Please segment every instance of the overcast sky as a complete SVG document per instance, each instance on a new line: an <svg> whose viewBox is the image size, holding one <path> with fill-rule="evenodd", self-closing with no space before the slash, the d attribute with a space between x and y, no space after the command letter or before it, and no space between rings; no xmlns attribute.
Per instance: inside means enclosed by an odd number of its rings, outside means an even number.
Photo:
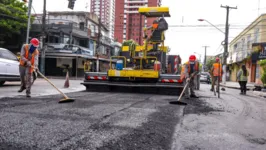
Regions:
<svg viewBox="0 0 266 150"><path fill-rule="evenodd" d="M218 26L223 32L225 28L226 13L226 9L219 6L224 5L228 5L232 7L237 6L237 9L230 10L230 16L229 23L233 26L229 31L229 41L233 39L240 32L253 21L257 18L259 14L266 13L266 0L162 0L162 6L168 6L170 9L171 18L167 19L168 23L170 27L166 34L166 43L171 49L170 54L179 54L185 62L189 56L195 52L202 54L202 61L204 57L204 48L201 46L209 46L207 49L207 55L213 55L218 53L222 51L220 44L224 39L224 34L219 31L213 27L188 27L186 26L193 25L210 25L206 22L200 22L196 19L202 18L207 20L213 24ZM47 0L47 11L60 11L71 10L67 8L68 4L68 0ZM90 11L90 0L76 0L74 11ZM37 13L41 13L43 5L43 0L33 0L33 7ZM187 27L179 27L180 25L183 25ZM260 12L258 12L258 7L260 7ZM86 10L86 5L88 7Z"/></svg>

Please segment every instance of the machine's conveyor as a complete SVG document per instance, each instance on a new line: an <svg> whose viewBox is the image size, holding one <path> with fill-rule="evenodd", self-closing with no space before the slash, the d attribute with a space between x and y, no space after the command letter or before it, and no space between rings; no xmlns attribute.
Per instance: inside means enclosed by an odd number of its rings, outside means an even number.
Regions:
<svg viewBox="0 0 266 150"><path fill-rule="evenodd" d="M86 72L85 75L85 79L83 83L80 83L85 86L87 91L112 91L121 92L126 90L127 92L146 93L151 93L169 95L169 94L174 95L178 95L182 90L184 86L182 80L181 82L180 77L179 75L167 74L160 74L160 76L157 82L145 82L145 80L140 81L142 82L134 81L118 81L120 80L113 81L109 80L106 72Z"/></svg>

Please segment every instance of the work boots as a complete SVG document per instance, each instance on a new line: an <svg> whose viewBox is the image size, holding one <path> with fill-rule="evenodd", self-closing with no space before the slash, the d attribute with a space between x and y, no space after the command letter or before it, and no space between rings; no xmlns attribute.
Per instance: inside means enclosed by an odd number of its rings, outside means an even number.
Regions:
<svg viewBox="0 0 266 150"><path fill-rule="evenodd" d="M189 96L192 98L200 98L194 94L193 94Z"/></svg>
<svg viewBox="0 0 266 150"><path fill-rule="evenodd" d="M30 98L31 96L31 92L27 90L26 93L26 97Z"/></svg>
<svg viewBox="0 0 266 150"><path fill-rule="evenodd" d="M25 87L21 87L20 90L18 90L19 93L23 92L26 88Z"/></svg>

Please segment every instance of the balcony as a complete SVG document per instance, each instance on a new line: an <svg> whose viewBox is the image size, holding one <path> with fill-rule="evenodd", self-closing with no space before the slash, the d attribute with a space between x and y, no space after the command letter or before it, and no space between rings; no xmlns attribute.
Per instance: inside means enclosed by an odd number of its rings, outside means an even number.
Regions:
<svg viewBox="0 0 266 150"><path fill-rule="evenodd" d="M86 27L84 23L78 23L67 20L57 19L50 19L46 21L46 31L49 32L59 33L62 32L66 34L70 34L71 30L74 37L75 36L76 36L80 38L90 38L91 36L91 30ZM42 30L42 25L38 23L32 25L31 31L36 32L41 32Z"/></svg>
<svg viewBox="0 0 266 150"><path fill-rule="evenodd" d="M124 2L129 4L140 3L148 3L148 0L146 0L140 1L142 0L131 1L128 0Z"/></svg>

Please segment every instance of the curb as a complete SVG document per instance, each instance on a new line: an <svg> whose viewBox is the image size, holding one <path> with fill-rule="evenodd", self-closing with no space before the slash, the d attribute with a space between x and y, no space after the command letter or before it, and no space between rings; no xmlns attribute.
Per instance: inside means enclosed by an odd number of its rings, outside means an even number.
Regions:
<svg viewBox="0 0 266 150"><path fill-rule="evenodd" d="M240 91L240 87L236 87L223 85L220 84L221 87L224 87L232 89L239 89ZM254 87L247 86L247 90L252 90L253 88Z"/></svg>
<svg viewBox="0 0 266 150"><path fill-rule="evenodd" d="M253 91L253 93L254 95L266 98L266 92L257 91Z"/></svg>

